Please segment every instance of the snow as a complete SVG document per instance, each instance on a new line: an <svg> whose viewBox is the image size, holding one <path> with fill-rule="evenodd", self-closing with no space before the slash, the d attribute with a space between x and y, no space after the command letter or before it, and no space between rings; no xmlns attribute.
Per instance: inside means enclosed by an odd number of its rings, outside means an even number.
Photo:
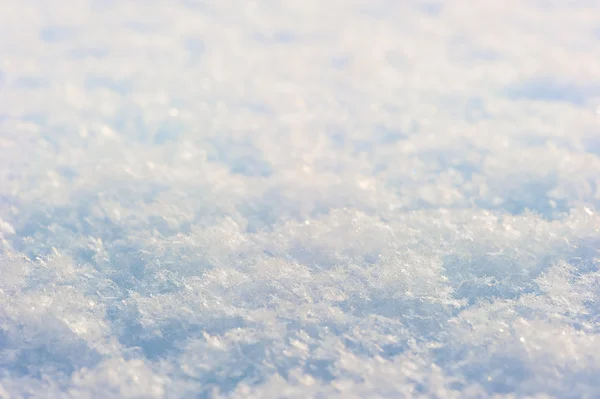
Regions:
<svg viewBox="0 0 600 399"><path fill-rule="evenodd" d="M0 0L0 398L207 398L584 397L600 397L600 12L596 1L507 0L503 2L354 0L146 1L76 0L61 2Z"/></svg>

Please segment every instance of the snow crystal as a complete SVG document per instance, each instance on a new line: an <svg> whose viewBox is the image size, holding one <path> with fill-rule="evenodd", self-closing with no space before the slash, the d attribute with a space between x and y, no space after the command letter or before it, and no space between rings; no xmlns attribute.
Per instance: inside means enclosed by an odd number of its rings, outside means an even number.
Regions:
<svg viewBox="0 0 600 399"><path fill-rule="evenodd" d="M74 0L67 3L0 0L0 261L0 398L147 398L582 397L600 397L600 57L600 9L595 1L406 1L372 0L146 1Z"/></svg>

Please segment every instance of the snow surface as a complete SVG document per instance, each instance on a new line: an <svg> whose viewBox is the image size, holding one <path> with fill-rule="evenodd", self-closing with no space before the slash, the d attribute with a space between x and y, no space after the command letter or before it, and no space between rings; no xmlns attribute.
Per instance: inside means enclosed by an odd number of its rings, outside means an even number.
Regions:
<svg viewBox="0 0 600 399"><path fill-rule="evenodd" d="M0 0L0 398L359 398L600 397L600 4L597 0L407 1L383 0L180 0Z"/></svg>

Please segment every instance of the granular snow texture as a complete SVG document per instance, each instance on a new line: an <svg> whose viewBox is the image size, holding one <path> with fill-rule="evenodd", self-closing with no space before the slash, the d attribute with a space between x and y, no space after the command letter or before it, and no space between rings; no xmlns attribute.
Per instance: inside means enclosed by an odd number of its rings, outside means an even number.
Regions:
<svg viewBox="0 0 600 399"><path fill-rule="evenodd" d="M438 398L525 397L600 398L600 4L597 0L409 1L381 0L147 0L0 0L0 398Z"/></svg>

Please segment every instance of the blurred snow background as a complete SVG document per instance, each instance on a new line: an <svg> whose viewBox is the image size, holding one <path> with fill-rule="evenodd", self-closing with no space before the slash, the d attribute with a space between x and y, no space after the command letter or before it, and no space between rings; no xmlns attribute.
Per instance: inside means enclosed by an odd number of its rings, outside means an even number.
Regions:
<svg viewBox="0 0 600 399"><path fill-rule="evenodd" d="M598 1L507 0L503 1L283 0L237 1L0 0L0 398L236 398L489 397L600 397L600 15Z"/></svg>

